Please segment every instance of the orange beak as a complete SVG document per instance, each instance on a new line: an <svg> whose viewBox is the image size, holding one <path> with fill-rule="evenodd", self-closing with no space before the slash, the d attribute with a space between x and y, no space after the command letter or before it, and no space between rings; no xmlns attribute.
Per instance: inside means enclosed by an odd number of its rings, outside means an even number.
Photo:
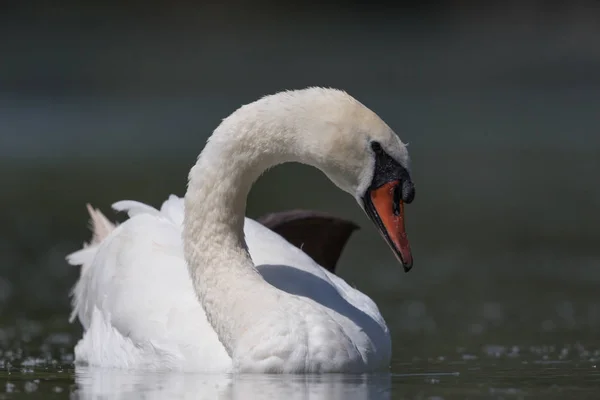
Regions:
<svg viewBox="0 0 600 400"><path fill-rule="evenodd" d="M369 216L377 226L388 244L407 272L412 268L413 262L413 258L405 228L404 219L404 203L402 199L402 183L398 180L388 182L377 188L370 190L365 198L365 210Z"/></svg>

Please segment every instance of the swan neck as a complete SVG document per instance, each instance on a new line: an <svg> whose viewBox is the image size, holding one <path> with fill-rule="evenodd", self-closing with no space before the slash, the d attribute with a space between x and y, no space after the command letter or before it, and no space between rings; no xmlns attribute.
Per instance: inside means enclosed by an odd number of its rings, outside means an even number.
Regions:
<svg viewBox="0 0 600 400"><path fill-rule="evenodd" d="M285 141L293 134L288 128L287 135L277 135L280 140L276 140L264 128L253 124L249 127L225 120L212 136L190 172L188 188L185 198L185 214L183 234L184 253L196 293L210 322L229 354L233 357L236 341L257 321L264 310L272 307L277 300L276 290L265 282L255 269L244 238L244 222L246 207L246 200L252 185L265 170L277 164L298 159L293 144ZM282 149L293 149L286 152Z"/></svg>
<svg viewBox="0 0 600 400"><path fill-rule="evenodd" d="M230 251L215 253L218 248L246 250L243 230L247 198L252 186L264 171L273 166L294 159L292 155L270 151L258 141L252 139L254 131L246 131L244 136L228 134L221 129L215 132L200 155L196 164L190 171L188 188L185 198L185 222L184 239L191 247L190 261L194 261L195 267L205 269L217 264L215 260L224 255L231 257ZM244 260L238 259L238 263L231 263L234 268L242 261L249 263L249 257L244 257ZM226 137L233 137L229 141ZM206 259L209 254L211 259Z"/></svg>

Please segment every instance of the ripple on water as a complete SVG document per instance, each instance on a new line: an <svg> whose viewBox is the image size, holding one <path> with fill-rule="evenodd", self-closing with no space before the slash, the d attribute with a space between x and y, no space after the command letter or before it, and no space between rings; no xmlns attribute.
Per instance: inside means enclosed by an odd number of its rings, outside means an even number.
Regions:
<svg viewBox="0 0 600 400"><path fill-rule="evenodd" d="M228 387L242 388L249 393L259 389L286 394L291 400L310 388L315 398L342 398L330 393L345 393L347 399L349 393L362 393L371 398L390 398L390 393L399 394L401 398L453 399L474 396L497 398L520 398L537 395L550 398L557 393L564 395L577 388L578 398L584 398L587 391L600 386L600 373L597 367L600 351L597 343L593 346L578 342L570 344L519 344L467 341L461 346L452 346L449 351L440 351L440 347L408 347L398 350L395 358L404 362L393 362L391 375L383 379L357 381L354 377L343 377L336 381L309 381L297 382L260 380L253 383L248 377L241 381L227 376L214 381L205 377L195 378L182 376L140 373L115 373L81 369L77 374L73 364L73 347L78 335L67 329L45 332L41 323L21 321L13 326L6 326L0 329L0 377L4 383L0 388L0 393L42 394L46 396L76 394L76 398L93 398L101 392L117 395L120 391L140 388L159 397L180 394L189 389L206 390L206 386L213 383L226 392ZM431 317L423 302L410 302L405 305L403 317L415 322L402 335L428 341L440 334L435 328L426 336L421 336L427 329L427 320ZM502 318L503 311L491 302L482 312L488 327ZM374 393L384 393L383 397L372 397Z"/></svg>

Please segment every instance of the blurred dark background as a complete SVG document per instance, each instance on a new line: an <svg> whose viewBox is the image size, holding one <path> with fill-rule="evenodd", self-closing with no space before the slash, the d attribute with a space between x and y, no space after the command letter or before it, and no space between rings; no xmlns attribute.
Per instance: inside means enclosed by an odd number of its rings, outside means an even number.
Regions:
<svg viewBox="0 0 600 400"><path fill-rule="evenodd" d="M339 274L375 299L395 334L404 335L395 348L418 352L435 344L486 342L514 343L595 340L600 329L599 175L600 169L600 11L597 1L524 1L490 2L462 1L376 3L351 1L322 5L317 2L242 1L210 2L4 2L0 14L0 325L5 331L25 320L39 331L66 330L78 338L78 325L68 326L69 292L79 273L63 259L89 238L85 202L91 202L116 219L109 206L119 199L136 199L157 206L171 193L184 195L187 173L214 127L238 106L279 90L328 85L346 90L383 117L410 146L417 196L407 209L408 229L416 261L414 270L405 275L354 201L309 167L293 165L280 166L261 179L250 196L248 216L297 207L324 210L357 222L364 228L353 237L340 262Z"/></svg>

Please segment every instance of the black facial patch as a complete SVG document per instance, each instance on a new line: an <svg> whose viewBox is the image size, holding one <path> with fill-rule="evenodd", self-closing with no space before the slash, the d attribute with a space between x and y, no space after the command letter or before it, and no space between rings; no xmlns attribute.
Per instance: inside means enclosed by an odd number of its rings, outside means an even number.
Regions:
<svg viewBox="0 0 600 400"><path fill-rule="evenodd" d="M385 152L378 142L372 142L371 145L376 157L374 173L372 181L369 190L375 189L391 181L400 180L402 189L401 194L402 200L408 204L413 201L415 194L415 189L409 173L406 169Z"/></svg>

